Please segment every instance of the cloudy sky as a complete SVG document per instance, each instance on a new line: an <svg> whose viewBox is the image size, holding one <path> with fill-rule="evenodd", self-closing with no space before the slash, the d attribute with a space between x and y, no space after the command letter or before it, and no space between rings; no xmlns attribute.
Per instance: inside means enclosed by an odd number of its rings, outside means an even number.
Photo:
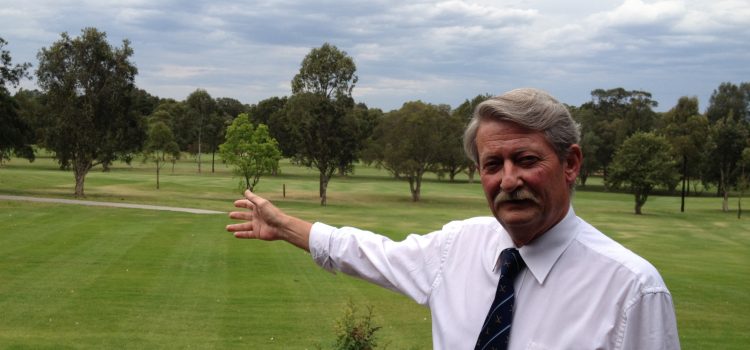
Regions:
<svg viewBox="0 0 750 350"><path fill-rule="evenodd" d="M232 97L250 105L271 96L290 95L290 82L308 51L329 41L355 59L359 81L353 92L357 101L389 111L412 99L455 106L480 93L498 94L516 87L532 86L547 90L563 102L576 106L589 100L591 89L621 87L652 92L662 111L673 107L680 96L698 96L704 111L711 93L722 82L750 82L750 0L567 0L471 0L365 0L336 1L330 0L199 1L123 0L0 0L0 37L4 38L15 62L29 62L37 66L36 52L58 40L62 31L78 37L83 27L95 27L107 33L111 43L120 47L122 39L129 39L136 54L131 58L139 70L137 85L155 95L181 100L197 88L204 88L214 97ZM34 81L26 81L22 87L35 88Z"/></svg>

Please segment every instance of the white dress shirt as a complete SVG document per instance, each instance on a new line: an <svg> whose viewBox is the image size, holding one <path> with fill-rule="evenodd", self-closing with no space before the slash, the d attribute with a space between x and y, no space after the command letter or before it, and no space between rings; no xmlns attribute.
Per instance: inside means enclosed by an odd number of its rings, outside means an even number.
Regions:
<svg viewBox="0 0 750 350"><path fill-rule="evenodd" d="M516 304L508 349L680 349L671 296L661 277L652 265L576 216L571 207L565 218L543 235L519 250L527 266L515 280ZM494 217L480 217L446 224L441 230L424 235L409 235L403 242L395 242L386 237L350 227L336 228L320 223L314 223L310 237L310 251L317 264L330 271L341 271L404 294L420 304L429 306L432 316L433 349L473 349L484 320L494 297L499 278L500 251L514 245L507 233Z"/></svg>

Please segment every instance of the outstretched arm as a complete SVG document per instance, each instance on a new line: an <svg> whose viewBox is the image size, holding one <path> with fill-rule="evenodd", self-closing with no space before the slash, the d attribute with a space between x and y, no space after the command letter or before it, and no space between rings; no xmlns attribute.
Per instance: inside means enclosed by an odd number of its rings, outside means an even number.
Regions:
<svg viewBox="0 0 750 350"><path fill-rule="evenodd" d="M302 249L309 251L309 237L312 223L300 219L286 214L275 206L269 201L247 190L244 192L245 198L234 202L235 207L249 209L242 211L234 211L229 214L230 219L244 220L244 222L225 226L228 232L233 232L236 238L258 239L270 241L275 240L284 240Z"/></svg>

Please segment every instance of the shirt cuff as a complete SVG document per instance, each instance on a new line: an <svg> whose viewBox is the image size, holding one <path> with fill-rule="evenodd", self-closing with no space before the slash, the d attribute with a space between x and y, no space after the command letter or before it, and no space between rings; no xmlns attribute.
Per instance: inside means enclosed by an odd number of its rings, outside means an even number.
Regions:
<svg viewBox="0 0 750 350"><path fill-rule="evenodd" d="M334 232L338 229L320 222L315 222L311 228L309 240L309 246L311 255L316 264L331 272L335 272L335 268L330 256L331 240Z"/></svg>

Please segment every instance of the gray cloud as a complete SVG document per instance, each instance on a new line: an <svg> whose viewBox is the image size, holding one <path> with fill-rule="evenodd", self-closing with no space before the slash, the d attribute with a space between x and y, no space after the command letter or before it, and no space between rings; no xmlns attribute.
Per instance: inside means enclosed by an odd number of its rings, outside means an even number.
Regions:
<svg viewBox="0 0 750 350"><path fill-rule="evenodd" d="M588 100L591 89L619 87L650 90L666 110L682 95L698 95L705 109L708 97L721 81L750 81L750 69L747 64L750 53L750 4L743 0L616 0L551 2L540 0L499 1L495 0L347 1L139 1L0 1L0 35L6 39L15 61L36 63L36 51L56 41L63 30L75 35L88 25L106 31L114 46L126 37L135 49L134 60L139 69L137 84L155 95L182 99L197 88L207 89L214 97L227 96L252 104L266 97L290 94L289 83L307 51L327 41L348 52L357 62L360 82L353 92L358 100L387 111L415 98L434 103L456 104L479 93L498 93L519 86L535 86L546 89L568 104L579 104Z"/></svg>

